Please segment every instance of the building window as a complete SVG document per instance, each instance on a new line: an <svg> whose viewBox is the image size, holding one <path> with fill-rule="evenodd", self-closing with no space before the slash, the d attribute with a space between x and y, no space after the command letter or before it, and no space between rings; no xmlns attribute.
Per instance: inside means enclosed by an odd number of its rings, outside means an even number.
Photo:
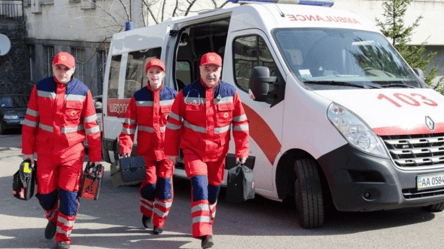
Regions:
<svg viewBox="0 0 444 249"><path fill-rule="evenodd" d="M30 62L30 78L32 82L36 81L35 76L35 46L33 45L28 45L28 49Z"/></svg>
<svg viewBox="0 0 444 249"><path fill-rule="evenodd" d="M84 82L86 71L85 73L86 66L85 49L81 48L72 48L72 53L75 59L76 63L76 71L75 69L74 77L83 82Z"/></svg>
<svg viewBox="0 0 444 249"><path fill-rule="evenodd" d="M52 67L52 62L54 55L54 47L52 46L44 46L45 51L44 64L44 77L49 77L53 74Z"/></svg>

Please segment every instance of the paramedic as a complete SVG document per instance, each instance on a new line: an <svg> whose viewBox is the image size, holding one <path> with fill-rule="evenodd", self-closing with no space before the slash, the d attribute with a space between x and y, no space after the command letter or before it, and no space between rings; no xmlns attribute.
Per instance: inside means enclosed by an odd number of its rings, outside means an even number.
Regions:
<svg viewBox="0 0 444 249"><path fill-rule="evenodd" d="M67 52L60 52L53 57L52 67L54 76L43 79L37 82L32 90L22 129L22 151L25 159L30 159L32 163L35 151L38 157L37 178L37 197L45 212L48 223L45 230L45 239L51 239L55 236L57 248L69 248L71 243L70 237L79 207L79 199L78 192L83 169L85 151L83 142L87 137L89 148L89 161L96 164L102 160L100 131L92 98L91 92L85 84L73 77L75 70L75 58Z"/></svg>
<svg viewBox="0 0 444 249"><path fill-rule="evenodd" d="M232 126L236 149L235 156L237 162L245 163L249 152L249 125L239 95L233 86L220 80L222 65L222 59L218 54L210 52L203 55L200 61L200 79L184 87L179 93L174 102L167 124L165 151L166 155L175 163L178 158L179 146L183 151L186 175L191 179L192 192L191 198L192 236L202 240L202 248L208 248L213 246L212 232L212 225L215 219L217 199L222 181L224 176L225 162L229 147L230 133Z"/></svg>
<svg viewBox="0 0 444 249"><path fill-rule="evenodd" d="M171 207L173 199L172 175L174 170L174 164L164 155L163 146L165 136L166 120L177 92L169 87L164 86L163 81L165 74L165 66L161 60L153 58L146 64L145 69L148 80L147 86L135 92L130 101L123 125L122 131L119 137L120 153L120 157L129 157L131 154L136 127L138 128L137 139L137 154L144 157L146 166L145 179L140 188L140 210L142 214L142 223L147 229L152 221L153 227L153 233L158 234L162 233L163 227Z"/></svg>

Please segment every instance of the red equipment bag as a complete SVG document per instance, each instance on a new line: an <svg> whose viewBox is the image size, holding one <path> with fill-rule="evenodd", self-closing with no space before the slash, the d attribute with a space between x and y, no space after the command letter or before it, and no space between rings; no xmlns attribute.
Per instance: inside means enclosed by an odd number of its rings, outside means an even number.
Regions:
<svg viewBox="0 0 444 249"><path fill-rule="evenodd" d="M34 191L36 183L36 170L37 164L35 160L33 168L31 164L31 160L27 159L20 164L19 169L13 176L13 184L12 188L13 188L12 192L13 196L21 200L29 200L34 195Z"/></svg>
<svg viewBox="0 0 444 249"><path fill-rule="evenodd" d="M88 162L82 176L79 192L79 196L87 199L96 200L98 199L102 181L104 173L104 167L100 164L95 165L95 164Z"/></svg>

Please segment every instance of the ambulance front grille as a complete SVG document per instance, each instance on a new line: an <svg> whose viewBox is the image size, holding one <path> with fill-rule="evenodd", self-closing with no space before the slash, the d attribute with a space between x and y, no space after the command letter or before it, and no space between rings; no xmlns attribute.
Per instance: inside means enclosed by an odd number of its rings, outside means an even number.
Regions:
<svg viewBox="0 0 444 249"><path fill-rule="evenodd" d="M444 167L444 133L439 134L406 135L398 136L381 136L393 160L398 166L403 168L434 167Z"/></svg>

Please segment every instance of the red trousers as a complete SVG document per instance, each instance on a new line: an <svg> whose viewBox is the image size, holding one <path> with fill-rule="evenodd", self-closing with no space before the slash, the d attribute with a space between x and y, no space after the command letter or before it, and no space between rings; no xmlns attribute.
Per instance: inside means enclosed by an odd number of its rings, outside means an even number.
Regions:
<svg viewBox="0 0 444 249"><path fill-rule="evenodd" d="M157 161L153 160L148 157L144 157L146 166L146 177L140 188L140 210L143 215L147 217L152 217L152 221L153 225L159 228L163 227L167 218L173 202L173 190L172 177L174 169L174 164L168 159Z"/></svg>
<svg viewBox="0 0 444 249"><path fill-rule="evenodd" d="M84 148L82 143L62 151L47 154L38 154L37 167L37 197L45 212L46 217L49 222L57 222L56 242L64 241L70 244L71 240L70 237L80 204L77 192L78 192L83 169Z"/></svg>
<svg viewBox="0 0 444 249"><path fill-rule="evenodd" d="M185 154L184 159L186 174L191 180L192 187L191 200L192 232L192 236L195 238L199 238L205 235L213 235L212 225L215 219L217 200L220 188L220 185L223 180L225 164L225 156L219 160L214 162L204 162L195 155L191 154Z"/></svg>

